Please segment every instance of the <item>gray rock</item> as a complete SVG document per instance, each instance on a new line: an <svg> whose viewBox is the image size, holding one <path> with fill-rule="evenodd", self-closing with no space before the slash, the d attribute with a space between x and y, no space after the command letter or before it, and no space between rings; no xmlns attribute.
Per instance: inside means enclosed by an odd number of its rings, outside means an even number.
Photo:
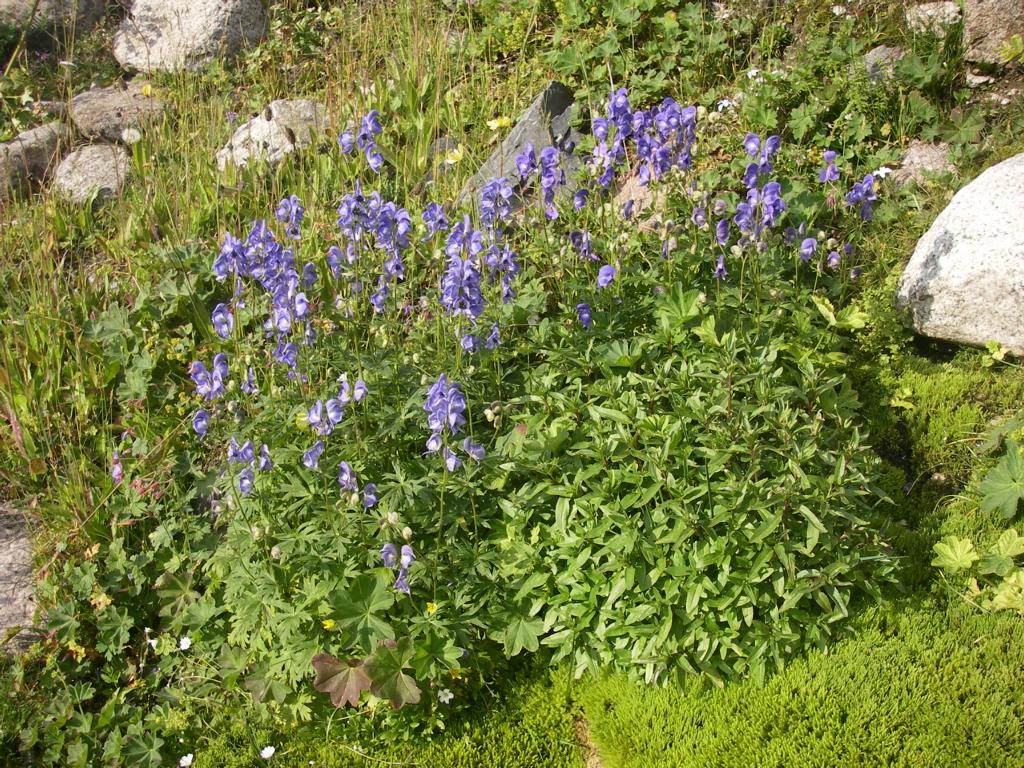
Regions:
<svg viewBox="0 0 1024 768"><path fill-rule="evenodd" d="M54 40L59 40L72 34L79 35L89 30L103 14L105 7L105 0L39 0L37 6L35 0L0 0L0 29L6 28L19 34L28 25L29 33L28 38L31 42L43 45Z"/></svg>
<svg viewBox="0 0 1024 768"><path fill-rule="evenodd" d="M127 136L132 136L133 132L125 129L134 129L134 136L138 135L140 129L160 117L165 109L161 100L143 94L144 84L134 81L124 86L115 86L104 88L94 88L73 97L70 108L71 118L76 128L87 138L115 142L124 140Z"/></svg>
<svg viewBox="0 0 1024 768"><path fill-rule="evenodd" d="M69 154L59 165L54 176L53 188L55 192L75 203L84 203L91 199L94 193L96 203L102 203L120 194L124 187L130 170L128 151L120 145L98 144L83 147Z"/></svg>
<svg viewBox="0 0 1024 768"><path fill-rule="evenodd" d="M919 34L930 33L938 37L944 37L948 27L960 20L961 12L958 3L947 0L943 0L939 2L930 2L908 7L905 12L905 16L908 26L911 31Z"/></svg>
<svg viewBox="0 0 1024 768"><path fill-rule="evenodd" d="M966 57L969 61L1002 66L1003 62L1000 51L1004 43L1014 35L1024 35L1024 0L964 0L964 38L967 46Z"/></svg>
<svg viewBox="0 0 1024 768"><path fill-rule="evenodd" d="M1024 157L1024 152L990 168L956 194L918 243L899 283L897 305L908 310L914 329L927 336L979 346L995 340L1014 355L1024 356L1024 229Z"/></svg>
<svg viewBox="0 0 1024 768"><path fill-rule="evenodd" d="M573 93L561 83L553 81L536 98L518 120L507 136L472 178L466 182L459 194L458 203L462 203L474 196L483 185L492 178L503 176L514 178L516 169L515 157L522 152L527 144L532 144L537 154L547 146L565 147L567 143L577 144L581 136L570 128L575 113ZM575 153L562 152L561 165L566 175L567 184L561 190L571 193L577 188L575 177L581 163Z"/></svg>
<svg viewBox="0 0 1024 768"><path fill-rule="evenodd" d="M262 0L133 0L129 14L114 37L114 56L125 68L143 71L195 69L217 57L233 55L243 48L258 42L266 32L267 18Z"/></svg>
<svg viewBox="0 0 1024 768"><path fill-rule="evenodd" d="M896 64L905 56L906 52L904 48L895 46L880 45L867 52L864 57L864 62L869 78L876 81L888 81L894 77Z"/></svg>
<svg viewBox="0 0 1024 768"><path fill-rule="evenodd" d="M904 186L912 181L923 185L930 176L955 173L956 169L949 157L949 146L945 143L932 143L920 141L915 141L907 148L902 157L900 166L893 174L893 182L898 186Z"/></svg>
<svg viewBox="0 0 1024 768"><path fill-rule="evenodd" d="M52 122L21 133L15 139L0 145L0 203L18 194L25 195L37 188L46 178L59 147L70 140L70 132L62 123Z"/></svg>
<svg viewBox="0 0 1024 768"><path fill-rule="evenodd" d="M286 155L312 144L327 127L327 114L324 106L310 100L278 100L273 102L258 115L239 127L228 142L216 155L218 168L224 170L229 164L244 168L250 162L261 159L273 164L280 162Z"/></svg>
<svg viewBox="0 0 1024 768"><path fill-rule="evenodd" d="M5 651L23 651L30 642L35 610L34 593L35 580L31 561L33 547L31 518L19 511L7 506L0 506L0 641Z"/></svg>

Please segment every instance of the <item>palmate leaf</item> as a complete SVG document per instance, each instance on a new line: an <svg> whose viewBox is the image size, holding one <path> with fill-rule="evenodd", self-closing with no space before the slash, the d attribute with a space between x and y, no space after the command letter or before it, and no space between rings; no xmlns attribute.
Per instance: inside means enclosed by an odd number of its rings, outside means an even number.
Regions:
<svg viewBox="0 0 1024 768"><path fill-rule="evenodd" d="M1018 446L1012 441L1007 441L1007 453L1003 458L988 474L979 486L979 490L983 495L981 506L983 513L999 509L1003 517L1008 519L1015 516L1020 499L1024 499L1024 463L1020 456Z"/></svg>
<svg viewBox="0 0 1024 768"><path fill-rule="evenodd" d="M381 644L366 664L366 668L372 680L371 690L374 695L388 699L395 710L399 709L405 705L419 703L421 692L414 678L404 672L411 655L410 640L404 637L400 642Z"/></svg>
<svg viewBox="0 0 1024 768"><path fill-rule="evenodd" d="M980 557L972 542L967 539L962 539L952 536L947 536L940 542L934 545L936 555L931 564L945 571L953 573L970 568Z"/></svg>
<svg viewBox="0 0 1024 768"><path fill-rule="evenodd" d="M326 653L319 653L312 658L312 665L317 675L313 684L316 690L329 694L332 703L337 709L346 706L357 706L362 692L371 689L371 680L365 670L365 660L355 660L341 661Z"/></svg>
<svg viewBox="0 0 1024 768"><path fill-rule="evenodd" d="M372 650L381 639L394 639L394 634L389 624L378 615L387 611L394 603L394 595L385 579L373 574L364 574L354 580L347 591L339 592L334 601L334 614L340 627L347 632L366 650Z"/></svg>

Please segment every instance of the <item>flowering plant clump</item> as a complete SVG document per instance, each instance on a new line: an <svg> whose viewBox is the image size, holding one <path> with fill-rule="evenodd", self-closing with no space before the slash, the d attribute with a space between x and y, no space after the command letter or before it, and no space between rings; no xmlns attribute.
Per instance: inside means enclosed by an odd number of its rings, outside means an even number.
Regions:
<svg viewBox="0 0 1024 768"><path fill-rule="evenodd" d="M791 198L780 138L752 134L737 138L733 180L705 187L698 145L700 112L667 99L651 109L634 109L625 90L614 91L584 146L526 147L507 175L482 184L472 211L429 201L408 208L384 195L381 115L372 112L338 139L342 156L367 167L380 188L356 180L325 211L290 194L273 206L273 217L224 235L211 267L207 345L186 366L189 412L176 436L198 481L187 491L188 522L161 525L157 605L143 639L178 689L208 694L211 677L243 686L258 704L310 719L323 707L358 707L430 726L467 701L514 656L545 649L578 672L615 665L654 681L697 672L711 677L762 676L799 652L834 639L857 595L872 595L893 571L892 557L871 526L871 459L859 427L856 398L841 373L846 333L862 321L848 299L858 271L856 241L878 199L869 177L847 188L848 169L831 153L813 174L814 195ZM666 209L654 218L639 206L612 207L608 195L628 172L666 197ZM136 493L132 454L121 448L110 466L119 494ZM130 627L110 638L111 654L131 643ZM169 553L176 536L189 543L188 557Z"/></svg>

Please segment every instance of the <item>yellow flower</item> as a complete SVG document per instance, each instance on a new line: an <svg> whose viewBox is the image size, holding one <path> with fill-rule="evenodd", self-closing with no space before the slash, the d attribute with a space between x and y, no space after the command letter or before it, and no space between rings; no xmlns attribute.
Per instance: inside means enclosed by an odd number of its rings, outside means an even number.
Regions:
<svg viewBox="0 0 1024 768"><path fill-rule="evenodd" d="M323 628L330 630L334 628L336 624L335 620L331 619L326 619L322 621Z"/></svg>
<svg viewBox="0 0 1024 768"><path fill-rule="evenodd" d="M68 650L75 656L76 661L80 661L87 655L87 649L79 645L73 641L68 642Z"/></svg>
<svg viewBox="0 0 1024 768"><path fill-rule="evenodd" d="M153 90L151 84L147 83L141 87L141 92L143 96L148 97L152 96Z"/></svg>
<svg viewBox="0 0 1024 768"><path fill-rule="evenodd" d="M104 592L98 589L93 591L89 601L97 611L101 611L107 607L112 603L112 599Z"/></svg>
<svg viewBox="0 0 1024 768"><path fill-rule="evenodd" d="M488 121L487 122L487 127L492 130L497 130L509 127L511 124L511 120L507 117L502 116Z"/></svg>
<svg viewBox="0 0 1024 768"><path fill-rule="evenodd" d="M452 165L456 164L462 160L464 156L464 147L460 142L455 149L451 150L445 155L444 162L447 164Z"/></svg>
<svg viewBox="0 0 1024 768"><path fill-rule="evenodd" d="M436 613L437 609L437 605L431 601L426 604L426 611L428 615L432 615Z"/></svg>

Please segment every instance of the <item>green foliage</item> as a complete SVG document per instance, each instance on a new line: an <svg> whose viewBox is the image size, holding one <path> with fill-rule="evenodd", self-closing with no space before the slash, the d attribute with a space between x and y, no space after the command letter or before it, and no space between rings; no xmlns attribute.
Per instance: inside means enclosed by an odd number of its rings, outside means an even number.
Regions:
<svg viewBox="0 0 1024 768"><path fill-rule="evenodd" d="M813 652L762 685L747 680L718 690L691 680L678 689L642 688L617 675L583 687L580 699L605 766L638 768L706 766L784 765L793 768L827 765L840 767L870 765L950 767L973 763L1009 768L1017 764L1024 741L1024 697L1017 681L1024 658L1024 623L1011 615L974 615L969 607L955 604L946 613L929 603L904 602L868 611L855 621L858 637L838 643L826 653Z"/></svg>
<svg viewBox="0 0 1024 768"><path fill-rule="evenodd" d="M1006 453L1000 461L986 476L978 488L982 496L981 508L984 513L998 509L1004 518L1009 519L1015 517L1020 502L1024 497L1024 468L1016 442L1009 440L1006 446Z"/></svg>

